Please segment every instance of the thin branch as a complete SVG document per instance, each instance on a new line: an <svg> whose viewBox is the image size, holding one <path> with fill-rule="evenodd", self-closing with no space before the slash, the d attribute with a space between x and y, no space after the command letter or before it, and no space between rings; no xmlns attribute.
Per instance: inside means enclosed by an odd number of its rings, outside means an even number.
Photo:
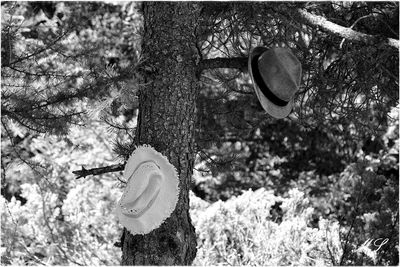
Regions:
<svg viewBox="0 0 400 267"><path fill-rule="evenodd" d="M123 171L125 166L125 164L115 164L117 165L112 165L104 167L95 168L89 169L85 169L82 165L82 169L81 170L73 171L71 172L77 175L76 179L82 178L83 177L84 178L89 175L99 175L107 173L114 172Z"/></svg>
<svg viewBox="0 0 400 267"><path fill-rule="evenodd" d="M350 241L350 235L355 223L357 216L359 213L359 206L361 202L361 196L363 192L362 187L361 188L357 193L357 201L355 207L355 213L352 219L352 221L349 229L345 238L345 240L344 249L342 246L343 252L343 253L340 260L340 266L343 266L347 255L346 255L348 251L348 244ZM363 185L362 182L361 185Z"/></svg>
<svg viewBox="0 0 400 267"><path fill-rule="evenodd" d="M399 40L391 38L386 38L382 36L365 34L354 30L350 28L339 25L329 21L323 16L315 15L306 11L302 9L297 9L296 12L297 17L310 26L314 27L316 26L329 33L346 39L352 41L364 43L369 45L374 44L382 43L389 46L399 49L400 45Z"/></svg>
<svg viewBox="0 0 400 267"><path fill-rule="evenodd" d="M66 36L69 32L70 31L66 31L66 32L58 37L49 44L46 46L42 48L37 51L33 52L33 53L23 57L21 57L10 63L3 65L2 66L2 67L6 67L10 66L15 65L15 64L36 56L44 52L59 41Z"/></svg>
<svg viewBox="0 0 400 267"><path fill-rule="evenodd" d="M358 18L350 27L350 29L353 29L358 22L366 18L370 18L371 17L376 16L376 14L369 14ZM342 42L341 42L339 47L342 48L343 44L346 39L344 38L343 38Z"/></svg>
<svg viewBox="0 0 400 267"><path fill-rule="evenodd" d="M18 159L19 159L33 170L35 174L42 174L37 168L39 167L43 169L46 169L38 163L36 163L33 161L29 159L24 159L23 157L17 149L17 143L16 145L13 139L13 136L8 127L5 121L1 120L1 125L2 123L5 132L7 136L10 141L12 150L13 150ZM47 177L44 176L44 179L48 182L49 182Z"/></svg>
<svg viewBox="0 0 400 267"><path fill-rule="evenodd" d="M219 58L205 59L201 61L200 62L198 67L199 71L200 72L207 69L228 68L233 68L238 69L243 72L247 71L247 64L248 58L246 57L236 57L234 58Z"/></svg>
<svg viewBox="0 0 400 267"><path fill-rule="evenodd" d="M327 246L328 253L329 253L332 264L334 267L336 264L335 259L329 246L329 244L328 239L329 241L328 234L328 229L326 229L325 234L325 235L327 242L326 246Z"/></svg>

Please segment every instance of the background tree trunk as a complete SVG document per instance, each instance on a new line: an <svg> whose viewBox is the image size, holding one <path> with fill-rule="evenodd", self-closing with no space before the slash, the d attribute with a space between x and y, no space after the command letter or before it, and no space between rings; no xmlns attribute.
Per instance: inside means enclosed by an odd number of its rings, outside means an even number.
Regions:
<svg viewBox="0 0 400 267"><path fill-rule="evenodd" d="M136 138L136 144L149 144L165 155L176 168L180 178L180 194L178 203L174 212L159 228L146 235L139 235L133 236L125 229L123 244L122 265L190 265L196 254L196 234L189 215L189 192L194 160L194 139L195 103L198 92L198 81L196 77L196 55L194 34L199 12L196 3L187 3L179 2L171 3L143 2L144 32L142 48L143 61L141 72L145 84L140 91L140 108Z"/></svg>

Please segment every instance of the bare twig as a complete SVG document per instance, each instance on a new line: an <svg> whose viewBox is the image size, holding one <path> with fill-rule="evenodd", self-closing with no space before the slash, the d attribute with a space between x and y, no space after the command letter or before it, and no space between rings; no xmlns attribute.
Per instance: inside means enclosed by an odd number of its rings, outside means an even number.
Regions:
<svg viewBox="0 0 400 267"><path fill-rule="evenodd" d="M117 165L112 165L104 167L95 168L89 169L85 169L82 165L82 169L81 170L73 171L73 173L77 175L76 179L83 178L90 175L99 175L107 173L114 172L123 171L125 166L125 164L115 164Z"/></svg>

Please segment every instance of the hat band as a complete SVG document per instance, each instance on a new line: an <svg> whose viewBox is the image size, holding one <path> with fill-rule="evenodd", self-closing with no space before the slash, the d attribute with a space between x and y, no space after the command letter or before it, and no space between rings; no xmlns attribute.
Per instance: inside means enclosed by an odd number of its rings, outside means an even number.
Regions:
<svg viewBox="0 0 400 267"><path fill-rule="evenodd" d="M252 70L254 79L256 83L265 97L266 97L274 104L281 107L286 106L289 102L281 99L274 94L265 83L261 76L260 71L259 73L257 62L258 64L258 58L262 55L260 54L261 55L256 55L253 59L251 63L252 65Z"/></svg>

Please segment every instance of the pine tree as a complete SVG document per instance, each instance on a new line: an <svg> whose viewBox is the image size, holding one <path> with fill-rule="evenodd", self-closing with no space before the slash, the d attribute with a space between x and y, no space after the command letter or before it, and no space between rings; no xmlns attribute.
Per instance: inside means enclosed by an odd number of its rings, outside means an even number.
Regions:
<svg viewBox="0 0 400 267"><path fill-rule="evenodd" d="M365 139L380 133L387 128L386 114L398 103L398 3L329 2L325 3L281 3L263 2L241 3L217 2L202 3L190 2L146 2L138 5L142 16L140 21L127 4L123 7L100 3L6 2L1 5L7 16L2 18L2 128L7 138L16 141L11 126L16 123L32 132L64 135L71 124L81 124L87 112L85 103L96 103L101 118L117 132L115 152L125 160L136 145L148 144L164 154L179 171L181 191L176 209L161 227L144 236L132 236L125 230L122 241L122 264L189 265L196 255L196 236L188 214L190 185L196 153L209 162L208 166L215 173L231 170L235 159L230 150L221 148L224 142L252 142L259 151L254 151L250 158L259 157L260 139L266 138L269 145L279 153L290 154L293 150L282 145L286 136L298 136L298 131L316 136L305 147L319 153L299 157L316 158L334 148L339 150L333 160L340 163L341 153L353 145L355 138ZM254 95L247 71L247 57L250 50L257 45L269 47L284 46L292 49L303 65L303 80L293 113L287 119L278 121L266 116ZM114 115L124 113L127 122L135 118L138 108L137 127L135 131L124 124L120 125L113 119ZM123 164L110 168L76 171L79 177L124 169ZM321 146L334 135L339 136L336 146ZM218 157L213 158L208 154L220 152ZM293 137L293 147L301 141ZM28 26L21 23L26 17L29 21ZM141 42L134 38L139 31ZM342 168L336 164L327 168Z"/></svg>
<svg viewBox="0 0 400 267"><path fill-rule="evenodd" d="M144 32L142 49L143 63L140 67L144 85L140 90L139 94L140 100L139 105L138 126L136 134L136 144L148 144L164 154L177 169L180 181L180 196L174 212L159 228L144 236L139 235L133 236L126 230L124 234L122 264L127 265L189 265L193 260L196 254L196 235L189 216L189 192L194 162L194 140L195 108L199 87L199 83L196 74L196 52L193 36L199 16L199 5L191 3L167 3L143 2Z"/></svg>

